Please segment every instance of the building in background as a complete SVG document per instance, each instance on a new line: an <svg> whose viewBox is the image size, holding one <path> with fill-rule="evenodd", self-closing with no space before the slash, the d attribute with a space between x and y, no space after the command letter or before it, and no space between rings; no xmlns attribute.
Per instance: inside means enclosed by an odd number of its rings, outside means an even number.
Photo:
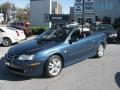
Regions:
<svg viewBox="0 0 120 90"><path fill-rule="evenodd" d="M74 14L74 7L70 7L70 22L74 22L74 17L75 19Z"/></svg>
<svg viewBox="0 0 120 90"><path fill-rule="evenodd" d="M92 0L84 0L84 14L83 13L83 0L75 0L74 9L74 11L75 21L79 23L82 23L83 18L83 14L84 16L84 20L88 22L94 22L95 20L94 6L94 1Z"/></svg>
<svg viewBox="0 0 120 90"><path fill-rule="evenodd" d="M99 18L97 19L101 19L102 18L103 20L104 17L108 17L109 21L112 23L114 23L115 18L116 18L120 17L120 0L94 0L95 3L94 4L95 9L94 7L95 16Z"/></svg>
<svg viewBox="0 0 120 90"><path fill-rule="evenodd" d="M0 23L1 25L4 20L3 14L1 12L0 15Z"/></svg>
<svg viewBox="0 0 120 90"><path fill-rule="evenodd" d="M45 22L44 19L44 15L47 14L51 14L52 12L52 0L30 0L30 5L31 9L30 16L30 21L32 26L50 26L50 23L49 22Z"/></svg>
<svg viewBox="0 0 120 90"><path fill-rule="evenodd" d="M62 14L62 5L57 1L53 1L52 4L52 14Z"/></svg>
<svg viewBox="0 0 120 90"><path fill-rule="evenodd" d="M51 26L51 23L49 21L49 17L50 19L49 15L52 14L62 14L62 8L61 4L56 1L48 0L30 0L30 5L31 9L30 16L31 25L34 26Z"/></svg>
<svg viewBox="0 0 120 90"><path fill-rule="evenodd" d="M100 21L104 21L104 20L106 17L109 22L110 23L114 23L114 21L115 19L120 17L120 10L119 12L120 8L120 0L84 0L85 1L84 6L84 17L85 21L90 22L94 22L99 20ZM74 14L75 18L74 18L76 22L81 23L82 21L82 17L83 13L82 15L83 7L83 0L79 0L75 0L74 9Z"/></svg>

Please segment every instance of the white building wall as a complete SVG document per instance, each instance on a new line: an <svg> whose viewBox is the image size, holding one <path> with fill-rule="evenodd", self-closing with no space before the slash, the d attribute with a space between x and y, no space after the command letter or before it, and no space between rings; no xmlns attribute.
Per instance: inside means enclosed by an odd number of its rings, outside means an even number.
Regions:
<svg viewBox="0 0 120 90"><path fill-rule="evenodd" d="M30 17L31 25L34 26L48 26L51 24L48 22L44 22L44 14L51 14L51 0L31 0L30 3L31 9L31 13Z"/></svg>

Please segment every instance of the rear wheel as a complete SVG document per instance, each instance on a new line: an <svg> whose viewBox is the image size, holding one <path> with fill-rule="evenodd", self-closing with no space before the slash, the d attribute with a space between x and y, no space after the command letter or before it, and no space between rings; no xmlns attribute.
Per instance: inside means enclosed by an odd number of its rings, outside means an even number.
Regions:
<svg viewBox="0 0 120 90"><path fill-rule="evenodd" d="M12 45L12 41L8 38L4 38L3 41L3 46L7 47Z"/></svg>
<svg viewBox="0 0 120 90"><path fill-rule="evenodd" d="M60 73L62 69L62 64L63 66L62 61L62 60L60 56L56 55L53 55L53 56L49 58L48 62L46 63L45 70L45 75L50 78L55 77L60 74Z"/></svg>
<svg viewBox="0 0 120 90"><path fill-rule="evenodd" d="M104 54L104 48L103 44L100 44L98 48L96 56L99 58L103 56Z"/></svg>

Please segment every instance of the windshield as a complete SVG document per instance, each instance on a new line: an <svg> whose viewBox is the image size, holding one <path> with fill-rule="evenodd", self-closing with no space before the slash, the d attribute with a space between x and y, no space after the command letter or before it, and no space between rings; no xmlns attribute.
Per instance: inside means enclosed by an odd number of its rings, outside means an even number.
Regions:
<svg viewBox="0 0 120 90"><path fill-rule="evenodd" d="M69 34L70 34L71 30L67 28L63 28L59 29L49 29L46 31L36 39L43 40L47 40L50 41L48 40L61 41L65 41Z"/></svg>

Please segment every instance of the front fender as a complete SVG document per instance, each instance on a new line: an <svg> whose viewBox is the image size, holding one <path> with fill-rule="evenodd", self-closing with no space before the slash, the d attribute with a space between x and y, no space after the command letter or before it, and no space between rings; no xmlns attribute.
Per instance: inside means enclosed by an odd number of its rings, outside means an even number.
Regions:
<svg viewBox="0 0 120 90"><path fill-rule="evenodd" d="M47 59L53 55L58 54L59 54L63 56L62 53L61 53L57 50L52 50L54 49L50 50L49 50L38 52L35 57L37 57L34 59L38 60L43 61L49 60Z"/></svg>

